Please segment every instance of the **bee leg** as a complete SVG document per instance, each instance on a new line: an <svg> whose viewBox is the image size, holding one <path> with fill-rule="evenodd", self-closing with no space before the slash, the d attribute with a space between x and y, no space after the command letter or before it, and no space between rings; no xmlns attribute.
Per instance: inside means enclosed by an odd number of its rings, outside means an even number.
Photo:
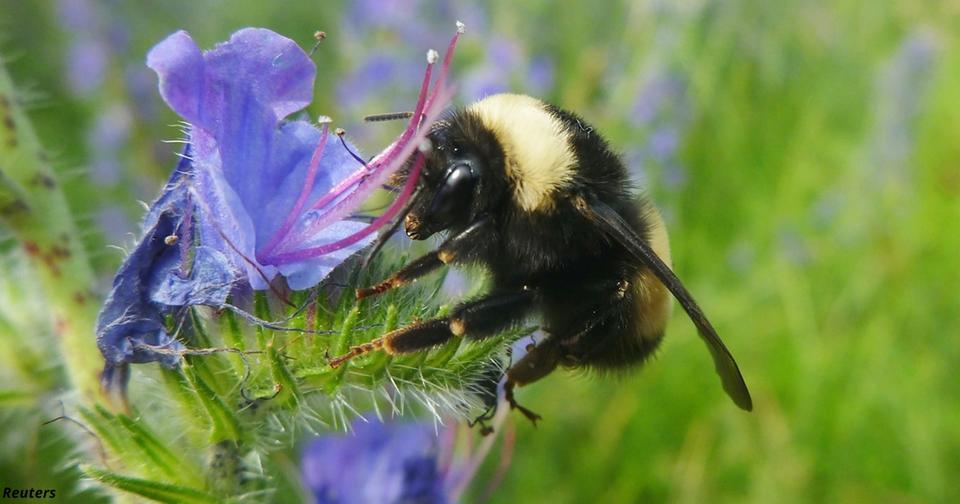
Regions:
<svg viewBox="0 0 960 504"><path fill-rule="evenodd" d="M382 350L392 355L421 351L444 343L454 337L465 337L471 339L482 339L501 332L522 320L534 306L537 295L535 290L527 288L516 290L494 292L481 299L458 305L449 316L425 321L392 331L370 342L351 347L347 353L330 361L330 366L336 368L354 357L378 350Z"/></svg>
<svg viewBox="0 0 960 504"><path fill-rule="evenodd" d="M422 256L405 266L377 285L370 287L357 289L356 298L361 299L382 293L394 288L410 283L442 266L461 259L464 254L476 245L474 239L477 235L482 234L489 225L489 219L481 218L469 226L463 231L445 241L438 249Z"/></svg>
<svg viewBox="0 0 960 504"><path fill-rule="evenodd" d="M513 365L513 350L509 346L506 350L507 362L504 366L502 362L492 360L485 363L484 368L476 379L472 381L472 387L475 391L477 396L483 401L484 410L472 420L466 421L469 427L479 426L479 431L482 436L486 436L494 432L494 428L486 423L493 420L498 410L500 384L508 369Z"/></svg>
<svg viewBox="0 0 960 504"><path fill-rule="evenodd" d="M517 409L535 425L541 419L539 415L517 403L514 397L514 388L532 383L546 376L556 369L561 360L562 352L557 339L551 337L541 342L531 350L519 361L507 370L507 377L504 387L505 397L512 409Z"/></svg>
<svg viewBox="0 0 960 504"><path fill-rule="evenodd" d="M410 197L410 198L399 213L399 215L389 227L380 232L379 236L375 239L369 251L361 263L361 267L365 268L369 263L379 252L382 248L398 229L416 201L421 190L418 187Z"/></svg>
<svg viewBox="0 0 960 504"><path fill-rule="evenodd" d="M578 363L580 357L570 351L578 343L580 339L616 312L627 297L630 286L629 280L621 280L616 283L606 308L590 309L591 315L577 330L558 337L550 336L537 345L530 348L525 356L507 370L504 388L506 398L512 409L517 409L535 424L541 417L530 410L518 404L514 397L514 389L534 382L546 376L555 370L559 364L563 363L568 366ZM611 287L604 285L600 291L604 292Z"/></svg>

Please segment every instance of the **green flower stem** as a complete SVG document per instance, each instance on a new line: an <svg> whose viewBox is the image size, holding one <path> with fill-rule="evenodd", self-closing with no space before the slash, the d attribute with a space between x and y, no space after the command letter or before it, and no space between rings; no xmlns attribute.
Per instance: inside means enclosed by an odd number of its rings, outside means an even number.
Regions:
<svg viewBox="0 0 960 504"><path fill-rule="evenodd" d="M394 356L379 351L358 357L337 369L330 368L329 357L419 319L447 314L450 307L433 308L429 300L439 285L420 284L421 288L398 292L379 302L357 303L352 297L357 285L370 280L354 275L335 291L323 286L290 301L296 309L263 296L257 313L281 320L289 327L317 327L317 332L278 331L270 327L251 327L229 311L207 313L197 308L183 321L182 331L190 346L177 369L152 368L161 374L159 395L168 400L157 402L151 384L139 382L140 393L132 397L132 416L101 408L80 408L80 418L101 440L107 454L102 464L84 469L86 476L125 492L166 502L198 501L212 497L237 501L270 491L283 503L300 490L295 473L290 479L284 452L302 442L303 433L346 428L357 415L430 413L439 418L452 414L471 418L483 406L475 388L507 343L533 331L522 327L499 336L473 342L454 339L430 351ZM392 266L373 260L366 275L381 279ZM311 299L331 308L298 308ZM231 365L231 357L238 357L240 366Z"/></svg>
<svg viewBox="0 0 960 504"><path fill-rule="evenodd" d="M4 66L0 62L0 221L15 234L34 267L49 304L49 311L61 343L61 350L68 375L74 386L88 401L101 397L98 375L103 363L93 336L98 303L92 291L94 277L58 179L50 168L43 149L27 116L18 103L14 85Z"/></svg>

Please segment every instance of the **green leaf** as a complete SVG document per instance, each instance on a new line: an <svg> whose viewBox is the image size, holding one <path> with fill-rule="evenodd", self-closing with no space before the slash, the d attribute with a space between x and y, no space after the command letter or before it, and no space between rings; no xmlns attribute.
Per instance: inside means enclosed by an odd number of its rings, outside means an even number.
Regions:
<svg viewBox="0 0 960 504"><path fill-rule="evenodd" d="M277 399L281 403L290 402L294 405L299 403L302 398L300 390L295 378L285 363L283 355L277 350L273 342L267 347L267 352L270 363L271 374L273 378L282 388L280 395Z"/></svg>
<svg viewBox="0 0 960 504"><path fill-rule="evenodd" d="M185 363L181 366L185 375L194 387L196 396L211 420L211 437L214 442L229 440L238 441L241 436L240 423L233 410L228 407L221 398L206 382L200 375L193 370L193 366Z"/></svg>
<svg viewBox="0 0 960 504"><path fill-rule="evenodd" d="M193 488L143 479L126 476L89 465L84 464L79 467L85 475L103 484L159 502L174 503L215 503L221 501L214 496Z"/></svg>
<svg viewBox="0 0 960 504"><path fill-rule="evenodd" d="M141 421L136 421L125 415L116 415L117 420L129 433L133 441L140 449L154 463L154 467L173 479L181 481L188 481L194 484L199 484L201 480L195 479L198 473L197 468L182 456L177 456Z"/></svg>

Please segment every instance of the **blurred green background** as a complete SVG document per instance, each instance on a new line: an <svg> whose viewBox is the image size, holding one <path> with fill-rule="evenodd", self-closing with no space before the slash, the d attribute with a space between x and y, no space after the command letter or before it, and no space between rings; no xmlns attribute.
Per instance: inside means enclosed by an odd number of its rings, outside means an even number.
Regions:
<svg viewBox="0 0 960 504"><path fill-rule="evenodd" d="M502 89L534 94L585 116L625 155L637 179L662 210L671 231L674 265L734 353L754 395L755 412L742 413L726 398L692 326L678 309L661 353L641 371L619 378L558 373L520 392L521 401L546 419L535 429L519 418L511 468L488 502L957 502L960 494L960 381L954 375L960 356L960 3L833 1L643 1L564 5L546 1L443 2L430 0L286 3L215 1L136 2L77 0L23 2L4 0L0 2L0 50L13 77L30 96L29 112L59 171L104 289L123 255L109 245L131 245L144 202L152 199L174 163L175 116L158 99L154 77L142 63L148 48L176 29L186 29L206 48L243 26L266 26L309 46L317 28L329 34L315 56L319 70L312 114L330 114L366 152L376 152L395 131L393 125L361 126L360 116L406 108L418 84L425 49L444 46L456 18L467 22L468 33L453 65L459 104ZM41 305L31 304L31 287L5 278L2 376L10 391L0 404L0 484L58 481L74 458L69 444L38 422L56 415L59 375ZM494 478L496 451L473 486L474 500ZM0 248L8 252L17 246L0 231Z"/></svg>

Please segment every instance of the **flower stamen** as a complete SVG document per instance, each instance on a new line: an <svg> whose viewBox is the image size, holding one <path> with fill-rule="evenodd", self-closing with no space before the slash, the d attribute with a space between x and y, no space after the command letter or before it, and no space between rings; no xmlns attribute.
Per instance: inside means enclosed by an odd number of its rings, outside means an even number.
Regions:
<svg viewBox="0 0 960 504"><path fill-rule="evenodd" d="M315 42L308 55L312 58L315 53L321 44L327 37L326 31L318 30L314 32L313 37Z"/></svg>
<svg viewBox="0 0 960 504"><path fill-rule="evenodd" d="M465 31L465 24L457 20L456 24L457 30L454 36L451 40L444 56L444 60L441 66L434 92L428 101L431 103L435 100L440 89L442 89L449 71L455 49L460 37Z"/></svg>
<svg viewBox="0 0 960 504"><path fill-rule="evenodd" d="M414 191L421 170L425 162L424 154L419 153L407 181L399 195L387 210L367 226L354 233L334 242L317 247L308 248L292 252L279 254L270 259L278 263L294 262L330 253L342 249L359 241L392 220L400 210L404 208L407 201Z"/></svg>
<svg viewBox="0 0 960 504"><path fill-rule="evenodd" d="M438 116L452 95L452 90L444 85L455 48L461 32L458 24L458 30L451 40L437 80L430 90L433 66L439 58L435 51L428 53L426 70L414 111L406 129L395 142L372 160L343 180L336 186L310 206L310 210L319 210L335 200L341 198L320 217L294 234L290 234L290 228L285 226L283 236L278 239L279 243L267 249L261 262L276 265L304 260L335 251L355 243L386 223L403 207L413 191L419 176L420 168L413 170L401 194L386 212L367 227L343 239L322 246L296 250L297 246L306 242L318 232L333 223L344 218L354 206L385 182L421 145L428 134L424 125L432 123ZM416 164L422 167L423 156L419 155ZM345 197L339 198L349 191Z"/></svg>
<svg viewBox="0 0 960 504"><path fill-rule="evenodd" d="M271 253L276 247L288 234L291 228L301 214L301 211L312 189L322 155L325 149L328 137L329 125L329 118L324 116L320 118L322 126L320 140L316 148L310 161L304 182L303 188L294 206L289 213L282 224L263 248L256 253L256 258L262 262L264 257Z"/></svg>
<svg viewBox="0 0 960 504"><path fill-rule="evenodd" d="M335 133L339 138L340 142L342 146L347 152L350 156L360 164L369 172L371 171L366 161L350 148L349 144L346 143L345 139L346 131L341 128L336 128Z"/></svg>

